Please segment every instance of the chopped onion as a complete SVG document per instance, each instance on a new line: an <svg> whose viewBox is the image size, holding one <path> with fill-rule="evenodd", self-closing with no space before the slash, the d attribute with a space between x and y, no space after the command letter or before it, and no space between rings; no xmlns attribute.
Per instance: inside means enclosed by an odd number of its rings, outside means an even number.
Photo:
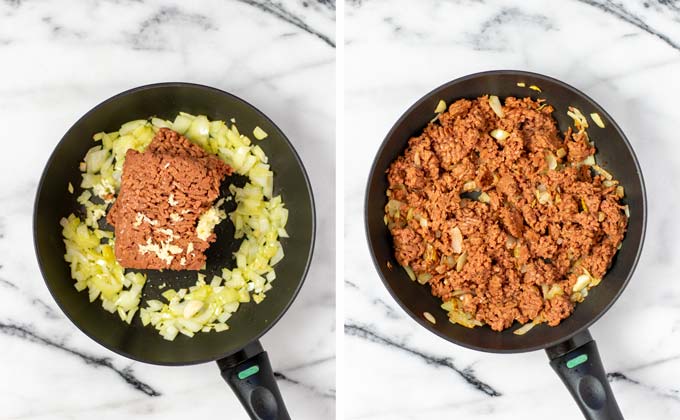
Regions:
<svg viewBox="0 0 680 420"><path fill-rule="evenodd" d="M519 87L526 87L526 84L523 82L518 82L516 85Z"/></svg>
<svg viewBox="0 0 680 420"><path fill-rule="evenodd" d="M510 136L510 133L501 129L495 129L491 131L490 135L499 141L502 141L506 139Z"/></svg>
<svg viewBox="0 0 680 420"><path fill-rule="evenodd" d="M562 158L566 156L567 154L566 150L563 148L559 148L558 150L557 148L556 154L558 158Z"/></svg>
<svg viewBox="0 0 680 420"><path fill-rule="evenodd" d="M485 192L481 192L477 200L483 203L490 203L491 199L489 195Z"/></svg>
<svg viewBox="0 0 680 420"><path fill-rule="evenodd" d="M598 113L591 113L590 116L597 126L601 128L605 128L605 125L600 116Z"/></svg>
<svg viewBox="0 0 680 420"><path fill-rule="evenodd" d="M582 130L589 127L586 117L582 114L580 110L574 107L570 106L568 109L567 115L573 119L577 129Z"/></svg>
<svg viewBox="0 0 680 420"><path fill-rule="evenodd" d="M591 155L589 156L580 163L583 165L589 166L593 166L596 164L595 159L593 155Z"/></svg>
<svg viewBox="0 0 680 420"><path fill-rule="evenodd" d="M222 277L214 277L210 284L205 284L205 275L199 273L196 285L189 289L167 290L162 293L167 303L150 299L139 312L143 325L153 325L165 339L172 340L180 333L190 337L198 332L225 331L230 327L225 323L241 302L261 302L276 277L273 266L285 257L279 237L289 237L285 228L288 218L288 212L280 196L273 196L273 175L263 150L239 133L235 124L228 129L224 121L210 121L203 115L196 116L181 112L173 122L152 118L148 120L136 120L123 124L118 132L96 134L93 138L102 144L91 148L81 165L83 193L76 200L85 207L86 218L83 222L73 214L61 220L66 250L65 260L71 264L71 273L78 291L88 289L89 300L101 299L102 305L107 311L118 314L124 322L130 323L138 309L146 276L130 271L126 272L117 262L113 253L113 232L98 229L98 220L106 214L106 209L119 189L125 156L129 149L144 151L160 127L171 127L208 152L214 154L234 168L236 172L247 177L247 183L240 189L231 184L229 189L237 205L235 210L229 214L235 229L234 239L243 239L235 256L236 268L222 270ZM201 216L197 229L201 237L212 233L216 220L226 217L218 202L213 210ZM96 204L89 200L95 196L103 200L105 204Z"/></svg>
<svg viewBox="0 0 680 420"><path fill-rule="evenodd" d="M555 170L557 167L557 160L555 156L551 152L547 152L546 157L545 157L548 167L549 170Z"/></svg>
<svg viewBox="0 0 680 420"><path fill-rule="evenodd" d="M595 165L592 165L594 170L601 175L607 180L612 180L613 178L613 176L608 172L598 165L597 164L593 164Z"/></svg>
<svg viewBox="0 0 680 420"><path fill-rule="evenodd" d="M530 331L531 329L537 325L536 323L531 322L525 324L519 328L514 331L513 330L513 334L518 335L523 335Z"/></svg>
<svg viewBox="0 0 680 420"><path fill-rule="evenodd" d="M268 135L263 129L262 129L258 126L257 125L253 131L253 133L254 137L258 140L262 140L269 136Z"/></svg>
<svg viewBox="0 0 680 420"><path fill-rule="evenodd" d="M456 264L456 271L459 272L461 271L467 260L467 251L464 251L458 258Z"/></svg>
<svg viewBox="0 0 680 420"><path fill-rule="evenodd" d="M535 326L543 322L544 321L543 316L544 315L540 314L535 318L533 319L531 323L524 324L524 325L513 332L514 334L519 335L523 335L527 333L529 331Z"/></svg>
<svg viewBox="0 0 680 420"><path fill-rule="evenodd" d="M416 276L411 267L407 266L402 266L411 280L414 281L416 280Z"/></svg>
<svg viewBox="0 0 680 420"><path fill-rule="evenodd" d="M422 273L418 275L417 278L418 283L423 284L425 284L429 282L429 281L432 277L432 275L428 273Z"/></svg>
<svg viewBox="0 0 680 420"><path fill-rule="evenodd" d="M440 99L434 111L437 114L439 114L445 111L446 109L446 105L445 101L441 100Z"/></svg>
<svg viewBox="0 0 680 420"><path fill-rule="evenodd" d="M620 198L623 198L625 194L624 191L624 187L619 185L619 186L616 187L615 191L616 195Z"/></svg>
<svg viewBox="0 0 680 420"><path fill-rule="evenodd" d="M465 191L467 192L476 190L477 188L476 182L474 181L475 180L471 181L464 183L463 187L463 191Z"/></svg>
<svg viewBox="0 0 680 420"><path fill-rule="evenodd" d="M578 276L576 281L572 289L573 292L579 292L590 283L591 276L590 278L590 276L586 274L581 274L583 275Z"/></svg>
<svg viewBox="0 0 680 420"><path fill-rule="evenodd" d="M539 92L543 92L542 91L539 87L535 85L531 85L530 87L529 85L529 89Z"/></svg>
<svg viewBox="0 0 680 420"><path fill-rule="evenodd" d="M430 322L430 323L435 324L436 324L436 320L432 314L428 312L424 312L423 314L424 318Z"/></svg>
<svg viewBox="0 0 680 420"><path fill-rule="evenodd" d="M504 116L503 109L502 111L502 106L498 97L499 96L491 95L488 100L490 107L499 118L503 118Z"/></svg>

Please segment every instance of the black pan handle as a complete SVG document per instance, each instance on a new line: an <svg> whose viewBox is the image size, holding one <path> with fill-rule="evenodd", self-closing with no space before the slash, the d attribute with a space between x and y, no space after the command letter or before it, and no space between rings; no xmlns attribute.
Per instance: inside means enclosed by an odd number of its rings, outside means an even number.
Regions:
<svg viewBox="0 0 680 420"><path fill-rule="evenodd" d="M585 330L566 341L555 346L546 349L552 367L566 386L587 420L623 420L623 416L619 408L609 384L596 344L589 332Z"/></svg>
<svg viewBox="0 0 680 420"><path fill-rule="evenodd" d="M220 369L221 375L230 386L248 413L252 420L291 420L280 392L267 354L263 349L260 342L256 340L234 355L218 360L217 363Z"/></svg>

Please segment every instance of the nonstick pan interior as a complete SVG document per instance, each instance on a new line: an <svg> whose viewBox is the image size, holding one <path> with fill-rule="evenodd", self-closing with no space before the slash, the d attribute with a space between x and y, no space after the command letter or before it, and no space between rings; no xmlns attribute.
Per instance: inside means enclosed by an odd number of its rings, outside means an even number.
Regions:
<svg viewBox="0 0 680 420"><path fill-rule="evenodd" d="M56 148L48 162L39 185L34 212L34 236L36 251L43 276L55 300L68 317L84 332L99 343L120 354L144 362L169 365L199 363L225 357L239 350L266 332L284 313L298 293L310 263L314 239L314 209L311 188L300 159L282 132L265 116L249 104L230 94L204 86L180 83L164 83L134 89L111 98L87 113L66 134ZM62 258L65 252L59 219L79 210L75 196L67 192L69 181L76 187L81 183L78 165L89 148L93 146L92 134L102 131L117 131L123 122L154 116L172 120L179 111L207 115L209 119L229 120L234 117L240 130L247 135L258 125L270 135L258 143L269 157L274 174L274 193L282 195L290 214L287 229L291 237L281 240L286 256L276 267L277 277L265 300L260 304L244 303L228 322L230 330L218 333L198 333L191 339L180 334L173 342L165 341L151 326L143 327L137 315L129 326L116 315L106 312L99 302L90 303L86 292L76 292L68 265ZM233 240L233 227L228 219L219 226L217 240L208 252L207 281L223 267L236 266L230 254L239 248L240 240ZM164 283L171 288L187 287L196 283L196 271L148 271L148 278L141 304L148 298L157 298L162 290L158 287Z"/></svg>
<svg viewBox="0 0 680 420"><path fill-rule="evenodd" d="M569 338L588 327L610 307L625 287L635 267L642 247L646 220L646 202L643 179L638 162L629 143L620 129L608 114L591 99L574 88L552 78L532 73L517 71L493 71L470 75L446 84L429 93L409 109L396 123L380 147L369 176L365 205L366 231L374 262L387 288L400 305L421 325L451 342L474 349L493 352L518 352L535 350L552 346ZM595 111L602 117L606 128L600 128L592 124L588 131L597 149L596 158L599 164L614 175L625 189L624 201L630 207L630 217L627 232L621 248L600 285L592 289L585 301L577 305L573 314L556 327L540 324L523 336L516 335L512 332L519 324L500 332L493 331L487 326L470 329L449 323L446 312L440 308L441 301L430 294L429 287L410 280L394 258L393 246L388 230L383 221L384 210L387 200L385 193L388 185L385 173L391 163L403 152L410 137L419 133L433 117L438 101L444 99L448 105L460 98L475 98L486 94L496 95L502 98L507 96L545 98L555 109L554 115L563 133L574 122L566 113L568 106L576 106L585 116ZM424 311L431 314L438 320L434 325L423 318ZM537 85L543 92L527 89L531 85ZM517 82L524 82L527 87L518 87ZM388 262L394 267L390 270Z"/></svg>

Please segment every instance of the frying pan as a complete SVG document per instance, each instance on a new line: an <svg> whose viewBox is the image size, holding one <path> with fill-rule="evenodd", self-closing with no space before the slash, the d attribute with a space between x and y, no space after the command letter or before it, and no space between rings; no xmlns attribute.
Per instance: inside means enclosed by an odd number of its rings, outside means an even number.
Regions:
<svg viewBox="0 0 680 420"><path fill-rule="evenodd" d="M595 343L587 329L608 310L623 291L632 275L642 249L646 222L646 195L640 166L628 140L613 119L594 101L576 89L558 80L538 74L520 71L503 70L477 73L452 81L430 92L413 105L395 124L379 148L369 175L365 200L365 218L367 238L374 263L387 289L403 309L423 327L453 343L476 350L500 353L522 352L545 349L551 365L567 387L586 418L596 420L623 418L611 390ZM385 173L389 166L404 150L410 137L419 134L433 116L433 111L441 98L448 103L460 98L475 98L487 94L494 94L502 98L507 96L545 98L556 110L553 115L563 133L573 122L566 114L567 106L575 106L586 115L592 112L600 113L606 128L592 127L589 133L597 148L597 162L614 175L625 189L625 203L630 207L630 217L626 235L612 265L600 284L591 290L584 302L577 305L573 314L554 328L541 323L523 336L512 334L517 325L500 332L493 331L487 326L470 329L450 323L440 307L441 301L431 295L429 288L410 280L404 270L388 268L388 261L392 267L400 267L395 259L390 234L383 221L388 183ZM424 318L425 311L441 319L434 325ZM517 86L518 82L538 86L543 92Z"/></svg>
<svg viewBox="0 0 680 420"><path fill-rule="evenodd" d="M91 110L73 125L58 144L48 161L39 184L34 209L34 244L40 268L46 284L59 307L78 328L101 345L123 356L146 363L175 366L217 361L221 374L236 394L252 419L290 419L278 388L266 353L258 341L282 316L292 303L304 281L312 256L315 233L315 213L311 187L302 163L290 142L275 124L250 104L230 94L210 87L184 83L161 83L136 88L112 97ZM63 216L81 211L73 195L67 192L67 184L80 185L79 163L89 148L93 146L92 134L102 131L115 131L125 122L154 115L166 119L172 119L179 111L207 115L209 119L229 120L234 117L242 132L249 132L257 125L269 134L267 139L258 143L268 156L275 175L274 193L282 195L290 214L287 226L290 238L281 240L286 256L276 267L277 278L263 303L242 304L229 320L230 330L222 332L198 333L192 338L180 335L173 341L166 341L152 328L143 326L137 316L130 326L102 308L99 302L89 303L86 293L78 293L74 287L69 268L63 257L65 251L59 221ZM207 276L219 275L222 267L236 266L232 256L242 241L233 239L234 227L227 220L216 228L217 240L207 252ZM159 286L164 283L173 288L189 287L196 282L196 271L148 271L142 304L147 299L160 298Z"/></svg>

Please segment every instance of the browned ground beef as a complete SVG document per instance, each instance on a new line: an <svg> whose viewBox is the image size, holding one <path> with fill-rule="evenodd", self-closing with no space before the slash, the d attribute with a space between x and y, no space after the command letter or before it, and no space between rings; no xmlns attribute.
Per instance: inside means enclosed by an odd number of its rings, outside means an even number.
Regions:
<svg viewBox="0 0 680 420"><path fill-rule="evenodd" d="M162 127L143 154L132 149L127 152L123 170L120 194L107 214L107 221L115 227L115 256L124 268L147 269L198 270L202 268L206 260L204 252L215 239L214 232L206 241L197 237L196 228L199 216L211 207L218 197L221 180L232 172L232 168L174 131ZM159 246L163 259L148 247Z"/></svg>
<svg viewBox="0 0 680 420"><path fill-rule="evenodd" d="M445 300L460 299L464 311L498 331L510 327L515 320L525 323L540 316L553 327L573 312L574 304L570 296L577 277L587 271L595 278L602 278L623 238L627 222L614 180L603 184L604 178L579 162L596 152L584 132L561 134L552 115L553 108L529 99L506 98L503 108L504 118L499 118L490 107L486 96L475 100L462 99L454 103L419 135L410 139L406 151L392 163L388 173L390 203L386 208L397 260L404 266L410 266L418 276L428 273L432 294ZM458 228L463 237L461 253L466 255L465 263L456 270L460 254L454 252L454 228ZM493 138L489 133L499 127L511 135L501 142ZM544 293L555 284L565 292L548 300ZM550 170L546 158L549 153L557 159L557 168ZM539 190L549 193L539 201ZM478 197L480 191L487 195Z"/></svg>

